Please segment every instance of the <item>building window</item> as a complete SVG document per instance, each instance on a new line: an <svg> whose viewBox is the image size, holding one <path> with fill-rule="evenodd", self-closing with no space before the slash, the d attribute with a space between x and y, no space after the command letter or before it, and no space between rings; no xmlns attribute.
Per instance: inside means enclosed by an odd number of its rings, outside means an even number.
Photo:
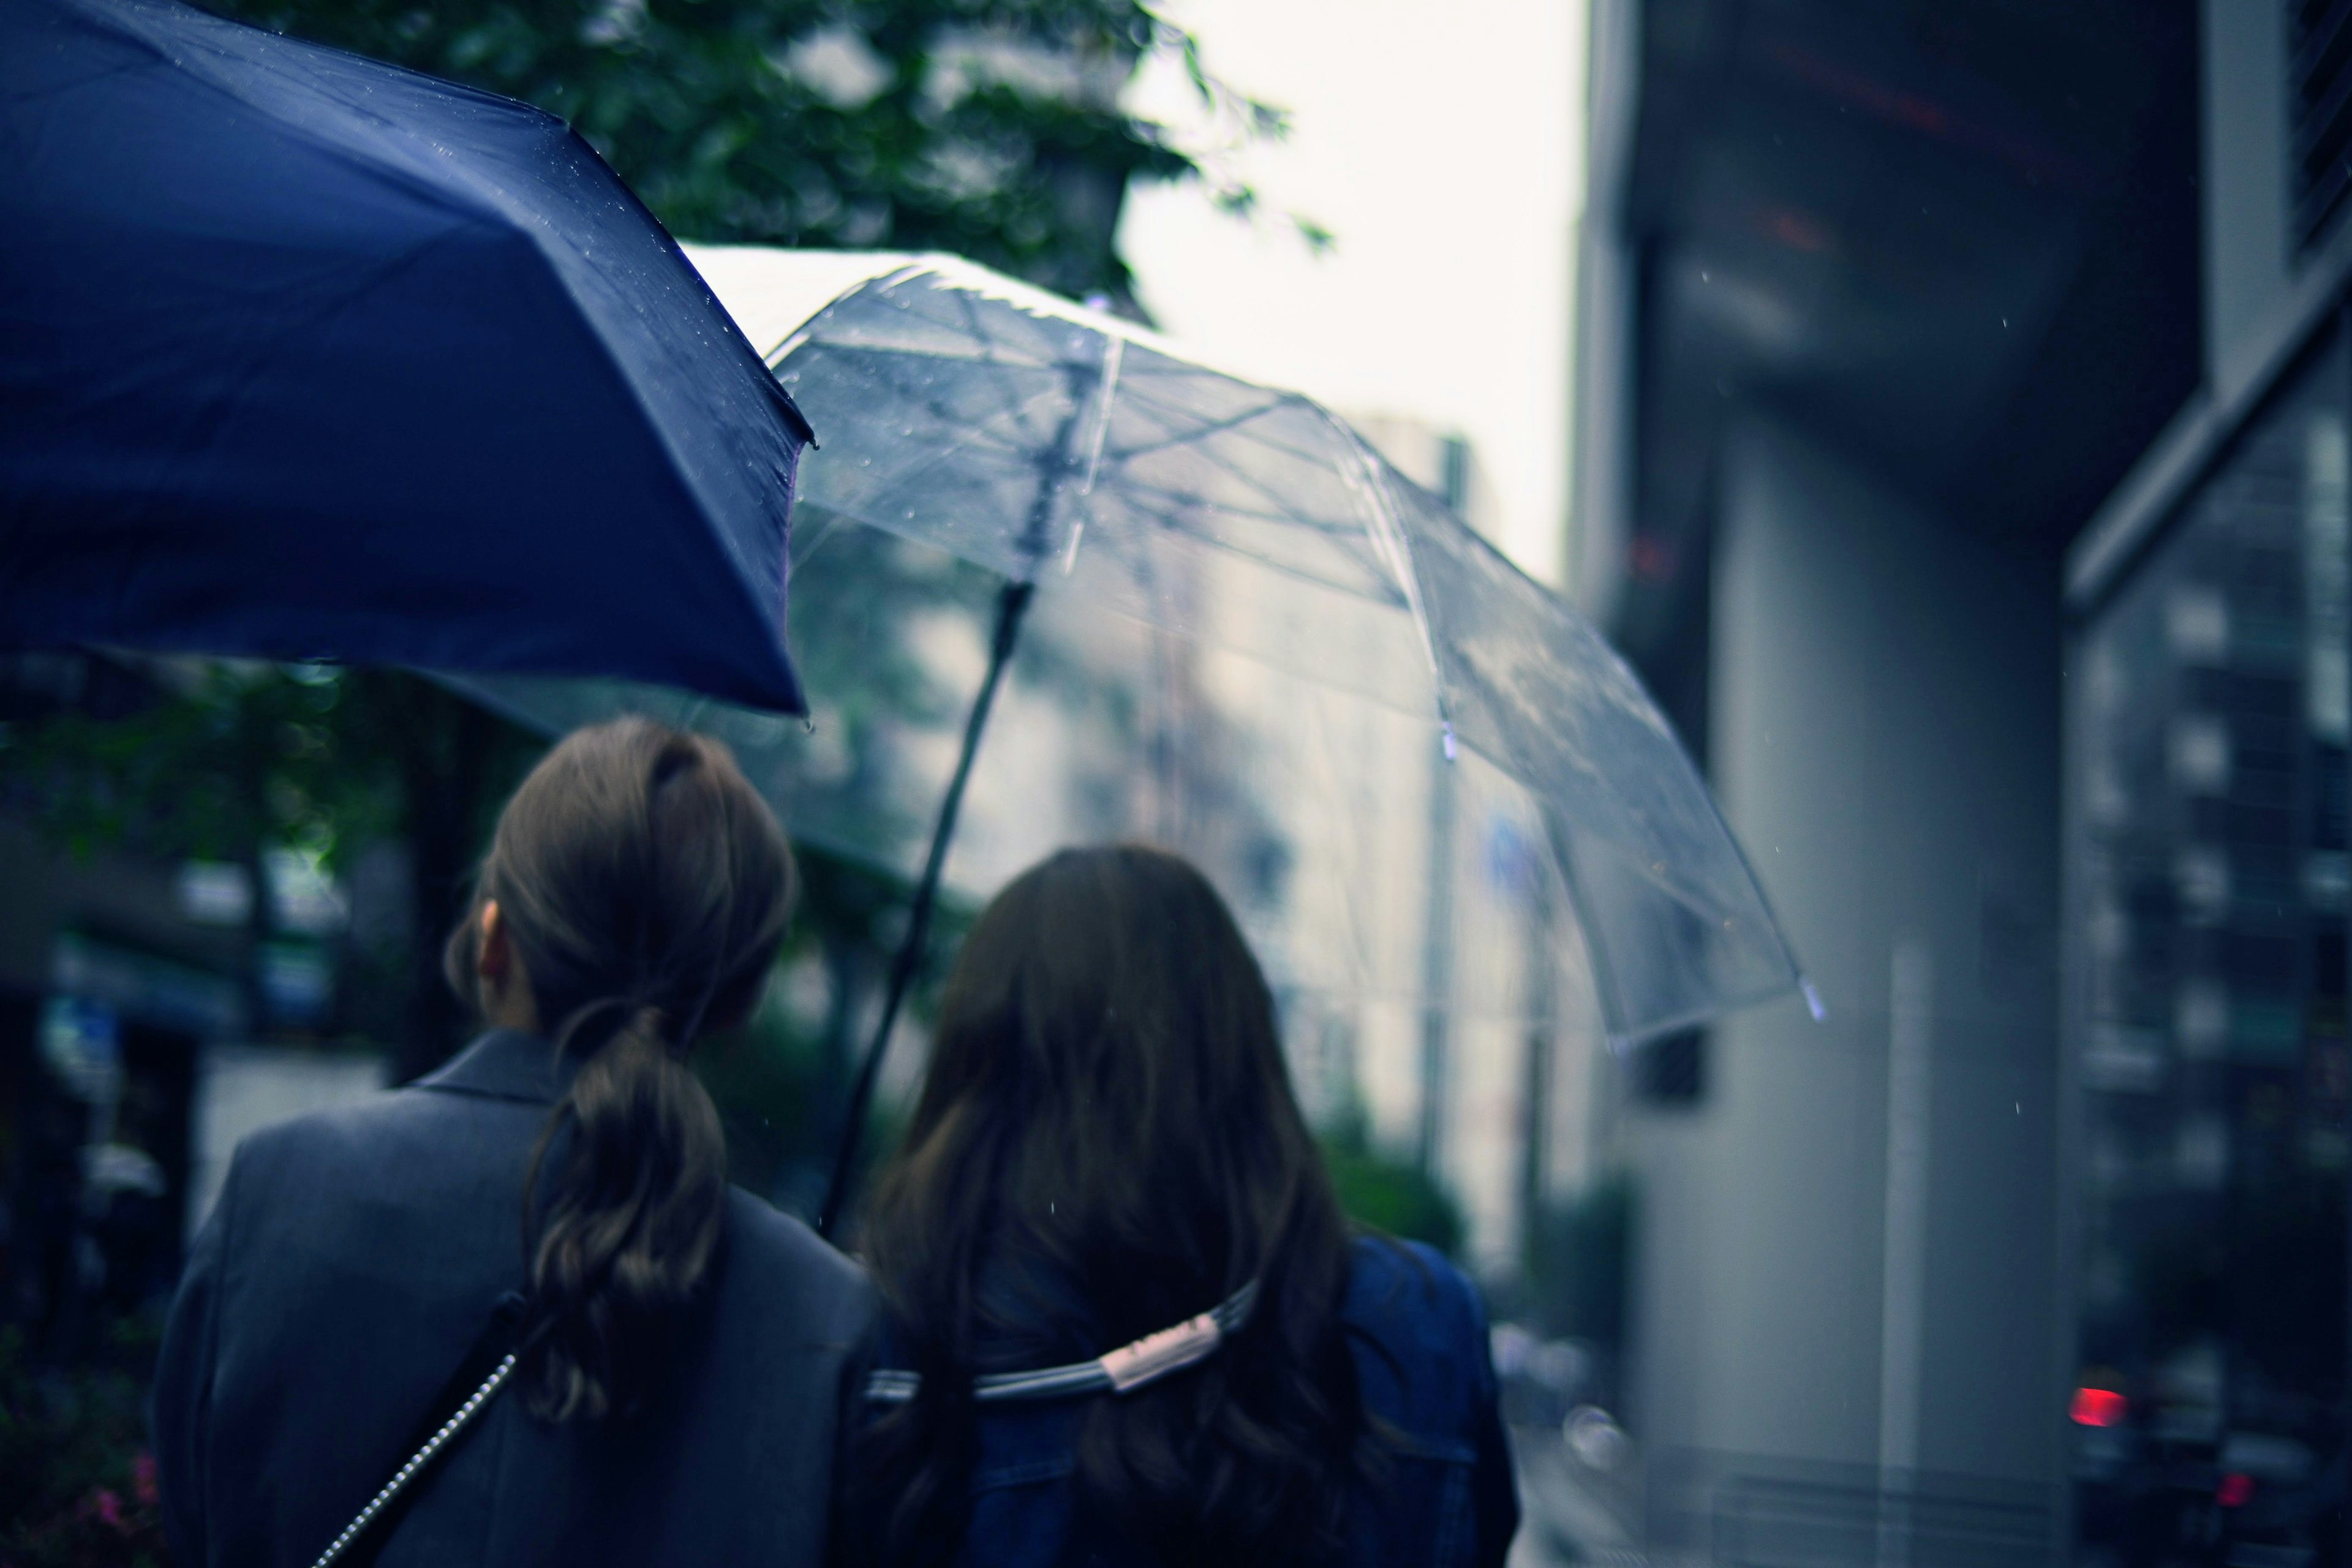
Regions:
<svg viewBox="0 0 2352 1568"><path fill-rule="evenodd" d="M2325 347L2248 429L2146 563L2079 638L2069 662L2070 966L2077 983L2067 1041L2079 1086L2080 1314L2074 1415L2078 1562L2254 1561L2214 1544L2297 1553L2261 1561L2340 1561L2347 1321L2346 1002L2347 650L2347 441L2343 349Z"/></svg>
<svg viewBox="0 0 2352 1568"><path fill-rule="evenodd" d="M1695 1109L1706 1098L1707 1037L1704 1030L1688 1028L1647 1041L1633 1053L1630 1065L1633 1097L1638 1103L1655 1108Z"/></svg>
<svg viewBox="0 0 2352 1568"><path fill-rule="evenodd" d="M2293 242L2297 253L2309 250L2329 229L2352 191L2352 0L2284 0L2287 9L2289 75L2288 97Z"/></svg>

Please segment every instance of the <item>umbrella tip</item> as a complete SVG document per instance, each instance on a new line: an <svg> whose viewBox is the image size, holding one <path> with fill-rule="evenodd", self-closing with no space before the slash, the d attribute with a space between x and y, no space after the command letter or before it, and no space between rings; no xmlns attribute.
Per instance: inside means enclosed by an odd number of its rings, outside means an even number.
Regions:
<svg viewBox="0 0 2352 1568"><path fill-rule="evenodd" d="M1800 988L1813 1020L1817 1023L1824 1021L1826 1016L1825 1007L1811 978L1800 975L1799 979Z"/></svg>

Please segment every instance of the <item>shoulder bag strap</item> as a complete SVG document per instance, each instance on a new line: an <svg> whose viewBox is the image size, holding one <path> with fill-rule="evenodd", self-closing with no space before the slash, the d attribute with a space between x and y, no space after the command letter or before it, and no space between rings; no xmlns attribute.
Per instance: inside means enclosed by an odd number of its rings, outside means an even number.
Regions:
<svg viewBox="0 0 2352 1568"><path fill-rule="evenodd" d="M373 1562L394 1526L438 1472L436 1463L464 1433L510 1379L524 1348L518 1332L526 1302L518 1293L503 1296L484 1328L404 1446L406 1459L318 1558L314 1568L341 1563L346 1568L362 1568Z"/></svg>

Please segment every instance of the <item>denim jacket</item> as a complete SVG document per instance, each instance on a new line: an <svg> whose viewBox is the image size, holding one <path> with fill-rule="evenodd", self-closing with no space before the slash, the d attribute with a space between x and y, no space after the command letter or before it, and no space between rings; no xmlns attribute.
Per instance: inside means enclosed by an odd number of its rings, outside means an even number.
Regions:
<svg viewBox="0 0 2352 1568"><path fill-rule="evenodd" d="M1500 1421L1483 1307L1471 1282L1435 1251L1417 1244L1367 1238L1355 1242L1343 1321L1357 1369L1363 1408L1384 1436L1384 1460L1376 1477L1357 1482L1348 1512L1344 1568L1499 1568L1519 1516L1509 1455ZM982 1405L970 1520L958 1568L1087 1568L1123 1561L1115 1542L1094 1541L1076 1526L1074 1444L1084 1399Z"/></svg>

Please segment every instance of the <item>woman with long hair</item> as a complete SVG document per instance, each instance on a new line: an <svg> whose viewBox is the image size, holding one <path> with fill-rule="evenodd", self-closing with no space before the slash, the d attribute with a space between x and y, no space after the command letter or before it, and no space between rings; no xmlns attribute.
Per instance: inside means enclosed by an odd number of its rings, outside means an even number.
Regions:
<svg viewBox="0 0 2352 1568"><path fill-rule="evenodd" d="M176 1563L251 1568L341 1561L593 1564L815 1563L827 1549L836 1432L853 1358L872 1323L871 1294L856 1269L795 1223L726 1183L722 1126L686 1059L698 1038L746 1017L778 952L793 898L793 861L775 819L719 743L632 718L574 732L547 754L503 810L469 910L446 949L450 980L492 1027L442 1069L373 1101L269 1128L243 1142L189 1264L160 1356L154 1409L158 1473ZM446 1430L438 1453L410 1462Z"/></svg>
<svg viewBox="0 0 2352 1568"><path fill-rule="evenodd" d="M1517 1518L1480 1304L1469 1282L1432 1250L1350 1234L1288 1083L1269 988L1227 910L1202 876L1178 858L1137 847L1065 851L1013 880L976 921L946 985L928 1076L904 1143L877 1184L864 1237L886 1310L851 1453L848 1505L863 1551L887 1564L1268 1563L1499 1564Z"/></svg>

